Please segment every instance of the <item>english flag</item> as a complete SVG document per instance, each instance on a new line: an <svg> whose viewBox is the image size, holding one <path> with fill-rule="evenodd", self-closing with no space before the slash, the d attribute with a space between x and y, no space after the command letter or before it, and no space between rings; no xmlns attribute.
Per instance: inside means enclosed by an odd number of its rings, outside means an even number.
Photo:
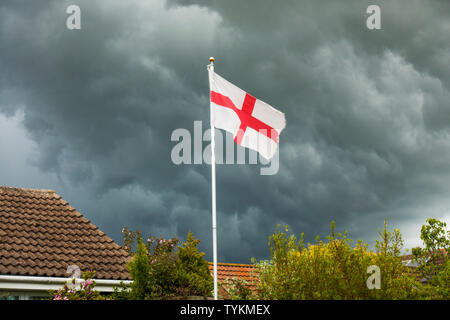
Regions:
<svg viewBox="0 0 450 320"><path fill-rule="evenodd" d="M223 78L210 69L209 72L211 109L211 123L217 128L230 132L233 136L236 143L241 146L249 148L258 152L268 160L276 153L279 141L279 136L281 132L286 126L285 115L264 102L254 97Z"/></svg>

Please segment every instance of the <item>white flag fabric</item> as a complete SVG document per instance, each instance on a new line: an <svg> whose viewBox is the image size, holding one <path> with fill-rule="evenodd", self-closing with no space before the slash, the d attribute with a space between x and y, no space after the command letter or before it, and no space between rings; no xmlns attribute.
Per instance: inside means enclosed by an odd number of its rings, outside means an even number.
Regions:
<svg viewBox="0 0 450 320"><path fill-rule="evenodd" d="M252 96L223 78L211 70L209 70L211 114L212 126L230 132L233 136L236 143L242 146L259 152L262 156L268 160L276 153L279 141L279 136L281 132L286 126L285 115L264 102Z"/></svg>

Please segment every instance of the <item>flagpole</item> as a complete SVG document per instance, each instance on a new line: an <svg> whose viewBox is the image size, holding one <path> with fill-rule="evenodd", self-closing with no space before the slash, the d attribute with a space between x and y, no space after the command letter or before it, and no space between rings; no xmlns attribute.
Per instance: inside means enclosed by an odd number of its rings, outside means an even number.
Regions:
<svg viewBox="0 0 450 320"><path fill-rule="evenodd" d="M212 117L213 112L212 111L211 102L210 105L210 114L211 136L211 162L212 184L212 221L213 243L213 267L214 289L214 300L218 300L218 295L217 272L217 237L216 214L216 188L215 165L215 128L213 124ZM211 76L214 71L214 57L210 57L210 65L208 66L209 74L209 80L211 81ZM210 83L210 91L211 89L211 82Z"/></svg>

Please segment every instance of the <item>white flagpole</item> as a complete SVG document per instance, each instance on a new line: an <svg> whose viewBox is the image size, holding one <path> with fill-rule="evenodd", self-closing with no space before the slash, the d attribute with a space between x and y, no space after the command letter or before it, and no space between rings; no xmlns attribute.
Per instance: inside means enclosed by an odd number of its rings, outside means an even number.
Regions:
<svg viewBox="0 0 450 320"><path fill-rule="evenodd" d="M214 299L218 301L217 266L217 237L216 214L216 190L215 167L215 128L213 124L212 117L212 108L210 102L210 114L211 136L211 162L212 184L212 220L213 242L213 267L214 289ZM210 57L210 64L208 67L209 73L210 89L211 91L211 77L214 70L214 57Z"/></svg>

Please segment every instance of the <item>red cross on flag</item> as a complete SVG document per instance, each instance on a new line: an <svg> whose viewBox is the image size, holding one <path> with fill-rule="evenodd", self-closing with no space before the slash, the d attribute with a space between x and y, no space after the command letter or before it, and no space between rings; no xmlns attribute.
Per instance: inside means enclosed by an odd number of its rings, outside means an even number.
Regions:
<svg viewBox="0 0 450 320"><path fill-rule="evenodd" d="M257 99L210 70L209 72L211 108L211 123L217 128L230 132L233 136L236 143L241 146L249 148L258 152L264 157L269 160L276 153L279 141L279 136L281 132L286 126L285 115L261 100Z"/></svg>

